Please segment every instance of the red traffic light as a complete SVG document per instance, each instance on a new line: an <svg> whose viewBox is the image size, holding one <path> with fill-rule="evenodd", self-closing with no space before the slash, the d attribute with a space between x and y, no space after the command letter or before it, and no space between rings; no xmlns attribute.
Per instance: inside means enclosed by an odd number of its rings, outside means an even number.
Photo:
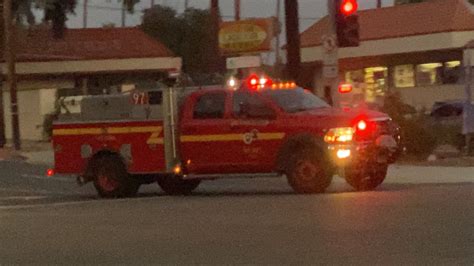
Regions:
<svg viewBox="0 0 474 266"><path fill-rule="evenodd" d="M346 83L341 83L338 88L339 92L342 93L348 93L352 91L352 84Z"/></svg>
<svg viewBox="0 0 474 266"><path fill-rule="evenodd" d="M343 0L343 1L340 7L341 9L342 15L343 13L346 17L347 16L354 14L357 10L358 6L357 0Z"/></svg>

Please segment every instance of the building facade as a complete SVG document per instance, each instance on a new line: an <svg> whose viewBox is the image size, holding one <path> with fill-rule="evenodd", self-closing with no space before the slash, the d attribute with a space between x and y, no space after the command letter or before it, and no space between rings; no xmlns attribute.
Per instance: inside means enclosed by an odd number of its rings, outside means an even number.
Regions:
<svg viewBox="0 0 474 266"><path fill-rule="evenodd" d="M120 91L124 88L133 88L136 84L145 83L150 84L164 76L169 71L178 71L181 67L181 59L174 56L172 52L162 44L148 36L138 28L98 28L94 29L68 29L63 39L53 39L50 29L35 29L18 34L17 59L16 68L18 83L17 90L21 139L26 140L41 140L45 138L43 127L46 116L56 111L57 98L64 96L70 96L107 93L112 90ZM7 138L11 138L10 96L4 84L3 89L6 132ZM3 80L6 72L6 66L2 61L1 65Z"/></svg>
<svg viewBox="0 0 474 266"><path fill-rule="evenodd" d="M465 0L433 0L422 3L401 5L377 9L359 11L360 37L360 47L341 48L338 50L339 60L339 77L341 81L349 82L353 84L356 97L362 97L369 102L379 101L387 92L399 92L404 102L418 108L429 108L437 101L464 99L464 73L463 68L466 61L463 55L467 43L474 39L474 7ZM302 54L305 75L312 78L311 82L319 95L323 95L324 80L322 69L325 52L320 39L328 32L329 22L327 16L301 34Z"/></svg>

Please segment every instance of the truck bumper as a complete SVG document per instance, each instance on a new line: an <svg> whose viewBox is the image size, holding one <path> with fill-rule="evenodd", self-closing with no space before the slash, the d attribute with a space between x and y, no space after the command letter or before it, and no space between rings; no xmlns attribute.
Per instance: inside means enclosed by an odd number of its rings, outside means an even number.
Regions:
<svg viewBox="0 0 474 266"><path fill-rule="evenodd" d="M351 144L334 144L328 145L328 150L332 160L337 167L343 167L350 164L366 162L371 163L390 164L395 162L400 153L399 146L395 138L389 135L382 135L374 141L355 142Z"/></svg>

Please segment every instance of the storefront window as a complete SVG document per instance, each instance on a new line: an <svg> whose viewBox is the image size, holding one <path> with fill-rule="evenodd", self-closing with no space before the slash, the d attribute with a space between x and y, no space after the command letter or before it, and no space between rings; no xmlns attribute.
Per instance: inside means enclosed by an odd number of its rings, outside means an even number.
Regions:
<svg viewBox="0 0 474 266"><path fill-rule="evenodd" d="M442 78L442 83L445 84L455 84L459 82L462 70L460 61L449 61L451 62L447 62L443 65L445 66Z"/></svg>
<svg viewBox="0 0 474 266"><path fill-rule="evenodd" d="M387 67L372 67L370 68L365 68L364 71L365 72L364 79L366 86L366 101L372 102L376 100L377 96L383 96L388 87L387 81L388 71Z"/></svg>
<svg viewBox="0 0 474 266"><path fill-rule="evenodd" d="M415 86L414 67L413 65L399 65L394 67L394 83L396 88L402 88L413 87Z"/></svg>
<svg viewBox="0 0 474 266"><path fill-rule="evenodd" d="M364 82L364 71L362 70L355 70L353 71L347 71L345 74L345 81L349 83L360 83Z"/></svg>
<svg viewBox="0 0 474 266"><path fill-rule="evenodd" d="M439 63L426 63L428 64L423 64L417 65L416 70L416 80L417 86L427 86L431 85L438 84L440 83L440 79L442 72L443 68L443 64Z"/></svg>

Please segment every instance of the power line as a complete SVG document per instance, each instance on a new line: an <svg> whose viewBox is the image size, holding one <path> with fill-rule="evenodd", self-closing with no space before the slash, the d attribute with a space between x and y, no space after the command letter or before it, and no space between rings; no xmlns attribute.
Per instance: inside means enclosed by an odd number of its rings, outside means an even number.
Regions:
<svg viewBox="0 0 474 266"><path fill-rule="evenodd" d="M100 10L118 11L122 11L122 8L120 7L114 7L102 6L98 5L88 4L87 7L90 8ZM299 17L299 20L303 20L301 21L308 20L319 20L323 18L324 17ZM222 15L219 17L223 18L228 19L233 19L236 17L233 15ZM150 8L142 8L144 9L137 10L135 11L143 12L149 9ZM243 17L240 19L247 19L254 18L256 17Z"/></svg>

